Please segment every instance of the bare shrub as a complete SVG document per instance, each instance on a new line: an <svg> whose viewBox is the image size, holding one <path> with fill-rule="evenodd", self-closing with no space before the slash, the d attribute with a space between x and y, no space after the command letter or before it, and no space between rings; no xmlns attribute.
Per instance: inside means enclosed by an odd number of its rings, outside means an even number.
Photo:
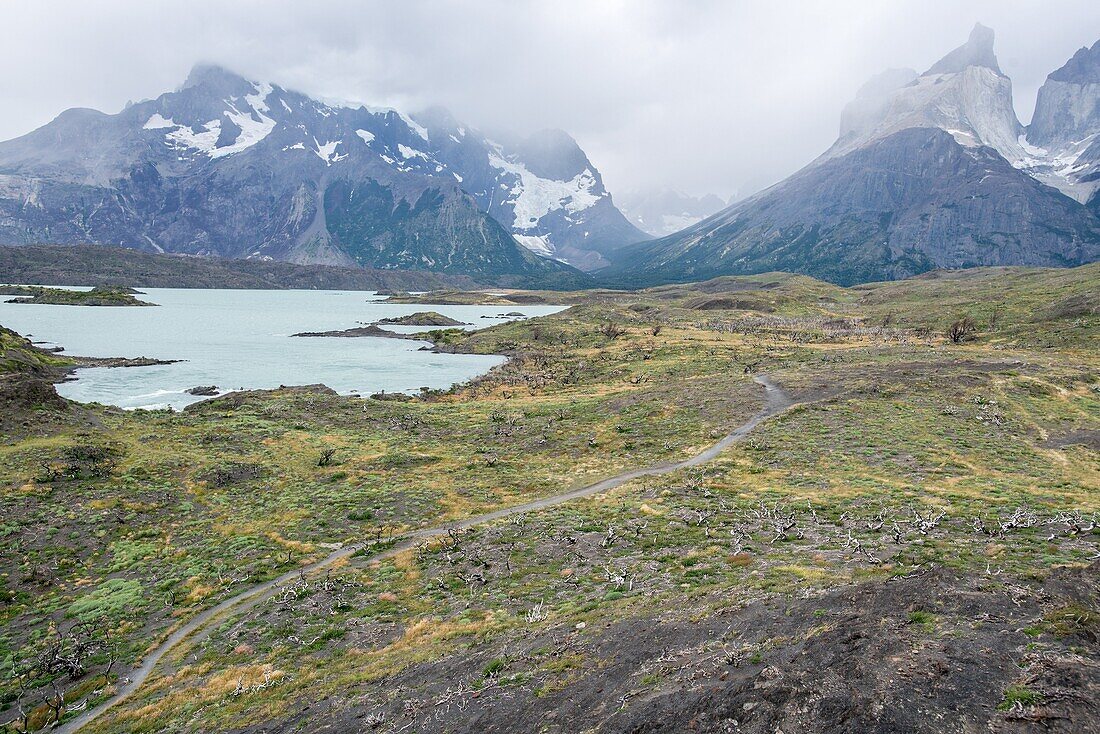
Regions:
<svg viewBox="0 0 1100 734"><path fill-rule="evenodd" d="M602 324L597 331L611 341L621 336L625 333L625 329L620 325L614 322L609 321Z"/></svg>
<svg viewBox="0 0 1100 734"><path fill-rule="evenodd" d="M956 320L949 325L946 334L951 343L957 344L973 338L977 331L977 326L975 321L969 316L965 316Z"/></svg>

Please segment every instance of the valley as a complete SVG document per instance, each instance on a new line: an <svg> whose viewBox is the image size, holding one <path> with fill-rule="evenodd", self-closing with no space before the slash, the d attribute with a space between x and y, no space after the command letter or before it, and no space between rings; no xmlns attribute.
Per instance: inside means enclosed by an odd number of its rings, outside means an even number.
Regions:
<svg viewBox="0 0 1100 734"><path fill-rule="evenodd" d="M343 397L321 387L234 393L177 412L127 412L48 400L18 409L25 419L0 449L5 516L21 518L5 530L6 645L21 672L8 707L23 706L31 729L50 721L53 679L71 721L109 699L173 630L195 633L162 650L142 685L80 731L293 731L301 726L421 731L590 726L663 732L651 706L671 706L706 731L722 731L735 718L751 732L784 725L793 701L817 724L937 731L934 721L955 706L1009 731L1070 716L1077 725L1095 715L1079 696L1097 684L1097 448L1096 266L1066 270L977 270L846 289L799 276L776 274L638 291L561 294L575 305L559 313L471 332L441 331L440 348L510 355L509 361L469 384L400 401ZM831 700L817 672L798 667L801 649L851 668ZM8 341L4 365L32 365L58 359ZM758 422L768 393L758 379L795 404ZM81 672L36 667L76 648ZM945 330L966 315L975 327L953 344ZM900 702L880 709L861 702L872 688ZM740 437L697 464L689 461L730 433ZM869 650L890 650L891 664L860 665ZM957 665L993 687L959 687ZM898 673L930 665L944 669L940 679ZM266 592L200 617L252 588ZM922 691L930 695L918 710L899 704Z"/></svg>

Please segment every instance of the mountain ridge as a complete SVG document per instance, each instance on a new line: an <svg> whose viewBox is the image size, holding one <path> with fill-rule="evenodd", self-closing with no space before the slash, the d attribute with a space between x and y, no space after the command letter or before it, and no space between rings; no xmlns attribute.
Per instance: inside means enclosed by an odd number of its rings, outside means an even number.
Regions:
<svg viewBox="0 0 1100 734"><path fill-rule="evenodd" d="M333 106L270 83L252 82L217 65L197 65L178 89L132 105L113 115L91 110L69 109L43 127L0 145L0 244L43 242L114 244L145 250L383 268L414 268L462 274L513 284L581 286L587 279L564 260L594 267L603 262L600 250L645 237L618 212L594 167L569 135L558 133L559 151L573 145L572 160L559 161L555 174L582 165L566 182L531 174L525 165L525 151L492 141L437 110L423 121L397 111ZM348 216L349 197L355 198L356 217ZM341 221L339 231L330 230L329 221ZM526 215L523 222L514 222L517 210ZM544 171L552 161L538 162Z"/></svg>
<svg viewBox="0 0 1100 734"><path fill-rule="evenodd" d="M872 79L845 110L836 143L794 175L678 233L618 250L613 265L599 274L604 284L640 286L783 269L844 284L906 277L932 269L992 265L1067 266L1100 260L1100 219L1086 203L1099 176L1080 164L1082 143L1073 151L1032 146L1012 107L1011 81L1000 72L992 46L992 31L978 25L965 43L919 75L913 70L893 70ZM1059 97L1062 106L1092 91L1079 84ZM1084 117L1090 136L1100 130L1100 118ZM1088 153L1100 150L1087 139Z"/></svg>

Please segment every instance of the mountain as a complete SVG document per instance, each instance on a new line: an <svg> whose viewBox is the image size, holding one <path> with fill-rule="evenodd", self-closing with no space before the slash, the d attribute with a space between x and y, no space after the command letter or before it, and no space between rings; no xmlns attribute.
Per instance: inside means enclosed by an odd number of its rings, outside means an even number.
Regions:
<svg viewBox="0 0 1100 734"><path fill-rule="evenodd" d="M619 197L619 207L628 220L641 230L656 237L665 236L677 232L698 222L731 204L732 200L728 202L713 194L696 197L671 189L638 189L624 192Z"/></svg>
<svg viewBox="0 0 1100 734"><path fill-rule="evenodd" d="M996 265L1072 266L1100 259L1100 218L1085 205L1096 178L1082 163L1096 151L1096 49L1079 52L1067 66L1051 75L1040 96L1043 111L1029 130L1020 125L1013 108L1011 81L1001 72L993 48L993 31L977 25L966 43L923 72L897 68L872 79L843 111L839 138L823 155L787 179L679 233L619 250L603 276L610 283L638 285L778 270L804 273L842 284L901 278L932 269ZM1072 163L1067 157L1082 151Z"/></svg>
<svg viewBox="0 0 1100 734"><path fill-rule="evenodd" d="M1028 156L1021 162L1033 175L1079 201L1089 204L1093 211L1100 214L1100 88L1100 40L1090 48L1082 48L1063 66L1050 74L1038 92L1035 112L1027 131L1026 139Z"/></svg>
<svg viewBox="0 0 1100 734"><path fill-rule="evenodd" d="M501 285L579 286L588 281L581 272L555 259L602 262L602 252L643 237L615 208L595 168L572 139L557 131L511 142L492 141L437 110L425 114L422 121L396 111L331 105L269 83L252 82L217 66L197 66L179 89L111 115L88 109L70 109L37 131L0 145L0 244L57 243L111 244L149 251L391 269L414 269L465 275Z"/></svg>
<svg viewBox="0 0 1100 734"><path fill-rule="evenodd" d="M597 170L574 139L561 130L544 130L524 138L505 134L483 137L458 124L445 110L433 109L415 117L424 125L430 142L427 150L433 158L450 170L461 172L461 187L473 197L479 208L507 227L521 244L537 254L566 262L583 270L592 270L607 265L606 255L621 246L648 239L647 235L630 223L616 207Z"/></svg>

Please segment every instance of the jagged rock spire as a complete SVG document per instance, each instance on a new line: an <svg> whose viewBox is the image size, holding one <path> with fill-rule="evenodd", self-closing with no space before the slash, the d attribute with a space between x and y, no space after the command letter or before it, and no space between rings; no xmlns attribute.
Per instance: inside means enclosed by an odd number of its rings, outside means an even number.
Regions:
<svg viewBox="0 0 1100 734"><path fill-rule="evenodd" d="M1049 75L1048 80L1080 84L1091 84L1100 83L1100 39L1090 48L1084 47L1078 50L1067 63Z"/></svg>
<svg viewBox="0 0 1100 734"><path fill-rule="evenodd" d="M979 23L974 26L967 42L949 53L932 66L925 74L941 74L961 72L966 68L972 66L986 67L1001 73L994 51L994 30Z"/></svg>

